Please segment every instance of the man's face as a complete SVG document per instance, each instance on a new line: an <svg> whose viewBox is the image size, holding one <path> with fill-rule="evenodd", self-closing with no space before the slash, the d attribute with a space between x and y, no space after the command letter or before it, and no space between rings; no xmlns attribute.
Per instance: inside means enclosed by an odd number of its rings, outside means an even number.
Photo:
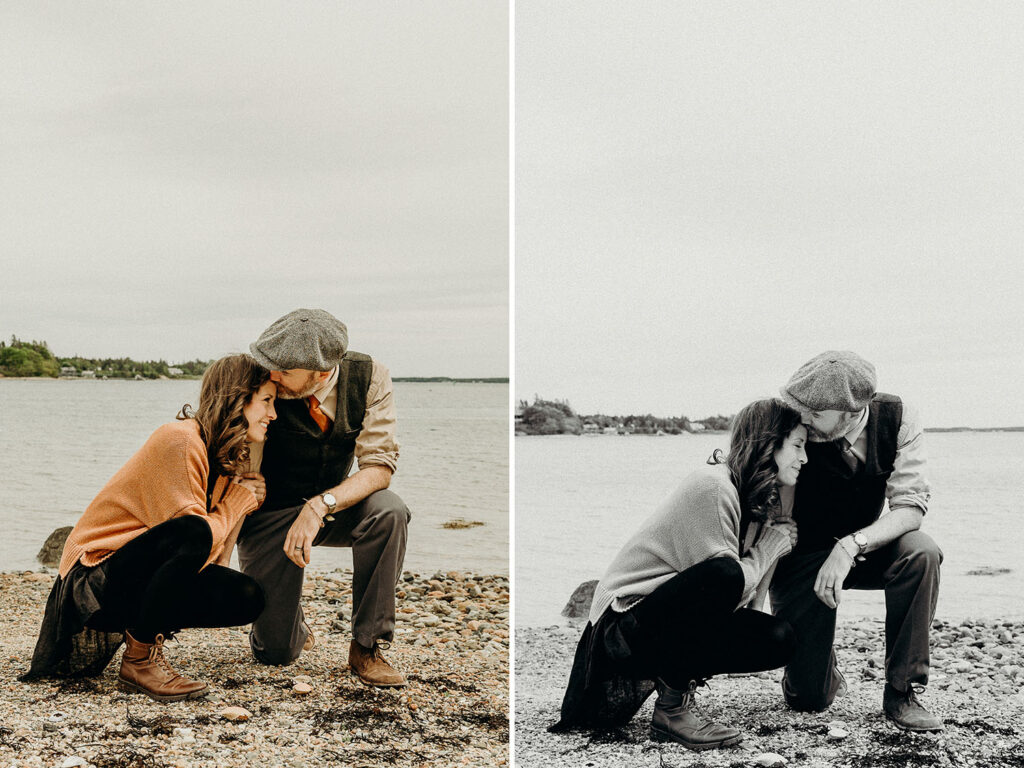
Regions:
<svg viewBox="0 0 1024 768"><path fill-rule="evenodd" d="M277 384L277 397L281 399L301 399L307 397L317 390L325 377L321 372L302 369L291 369L280 371L271 371L270 379Z"/></svg>
<svg viewBox="0 0 1024 768"><path fill-rule="evenodd" d="M836 410L823 410L819 411L806 411L801 414L801 422L807 427L808 439L813 442L828 442L838 438L846 433L857 414Z"/></svg>

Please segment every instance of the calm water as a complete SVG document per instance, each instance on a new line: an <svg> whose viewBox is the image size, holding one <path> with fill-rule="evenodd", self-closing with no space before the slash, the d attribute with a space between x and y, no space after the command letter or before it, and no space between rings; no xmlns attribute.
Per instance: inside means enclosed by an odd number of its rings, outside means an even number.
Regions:
<svg viewBox="0 0 1024 768"><path fill-rule="evenodd" d="M556 624L567 598L580 582L598 577L630 534L687 473L704 462L715 447L727 448L725 435L684 436L564 436L515 438L516 485L515 590L516 626ZM1024 495L1024 433L928 433L927 440L932 499L923 527L945 552L938 615L944 618L1024 618L1024 538L1020 508ZM883 616L882 593L846 591L840 610L841 616ZM968 577L967 572L984 566L1012 569L1008 575Z"/></svg>
<svg viewBox="0 0 1024 768"><path fill-rule="evenodd" d="M38 568L35 556L46 537L56 527L73 524L98 491L156 427L172 419L183 402L196 403L199 381L0 380L0 521L5 535L0 540L0 571ZM401 459L391 487L405 499L413 514L405 567L419 571L460 569L497 574L508 573L509 530L508 481L508 385L495 384L395 384ZM315 548L312 565L319 568L351 567L350 550ZM441 524L455 516L485 523L481 526L462 530L443 529Z"/></svg>

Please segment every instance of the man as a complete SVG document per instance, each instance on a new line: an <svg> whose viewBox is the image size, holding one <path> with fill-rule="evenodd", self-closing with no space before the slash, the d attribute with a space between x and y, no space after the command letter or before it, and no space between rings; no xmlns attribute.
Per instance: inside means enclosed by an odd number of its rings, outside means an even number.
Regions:
<svg viewBox="0 0 1024 768"><path fill-rule="evenodd" d="M277 320L249 347L253 357L271 372L271 379L278 385L277 419L271 423L260 463L268 490L263 506L246 520L237 539L241 570L256 579L266 592L266 608L252 628L250 640L256 660L268 664L289 664L316 643L299 604L305 567L310 563L312 545L353 547L351 671L370 686L402 686L406 679L385 660L379 651L392 640L395 621L395 588L404 560L409 512L402 500L388 488L398 458L392 385L387 369L366 355L347 350L348 338L346 326L324 310L298 309ZM349 475L354 460L359 470Z"/></svg>
<svg viewBox="0 0 1024 768"><path fill-rule="evenodd" d="M792 709L822 711L845 692L845 682L837 666L833 644L837 609L842 589L884 589L886 609L886 680L882 703L885 715L900 728L913 731L941 731L942 723L919 703L914 690L927 684L929 665L929 631L935 611L942 553L931 538L919 530L928 506L930 487L924 475L923 436L918 416L897 397L877 392L874 366L852 352L829 351L819 355L800 368L781 390L782 398L801 413L809 434L808 459L797 484L793 512L799 533L795 551L780 561L770 588L776 614L790 622L797 634L797 647L783 677L783 694ZM881 514L888 499L889 512Z"/></svg>

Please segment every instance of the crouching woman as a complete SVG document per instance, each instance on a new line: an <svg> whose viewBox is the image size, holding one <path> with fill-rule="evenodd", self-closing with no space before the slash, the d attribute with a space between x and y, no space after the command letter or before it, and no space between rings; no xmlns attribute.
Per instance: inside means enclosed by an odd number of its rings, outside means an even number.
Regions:
<svg viewBox="0 0 1024 768"><path fill-rule="evenodd" d="M96 496L68 536L59 566L59 574L51 591L30 668L21 680L47 676L99 675L123 640L126 644L118 676L121 687L146 694L160 702L204 696L208 685L176 673L163 657L164 640L183 628L236 626L251 623L264 608L264 592L253 579L228 567L234 542L245 516L257 509L267 491L261 475L248 471L250 446L264 442L269 421L275 418L276 387L267 372L246 355L233 355L213 362L204 375L197 410L184 406L176 421L160 426Z"/></svg>
<svg viewBox="0 0 1024 768"><path fill-rule="evenodd" d="M717 450L705 467L691 474L626 543L596 587L588 624L578 644L559 722L549 730L614 728L626 724L655 689L658 693L651 725L651 738L672 740L694 750L731 746L742 739L738 729L705 720L694 708L695 689L714 674L764 671L786 665L795 642L791 625L751 606L762 604L774 565L796 545L796 525L781 513L780 490L791 492L805 459L806 430L797 412L771 398L749 404L735 417L727 459Z"/></svg>

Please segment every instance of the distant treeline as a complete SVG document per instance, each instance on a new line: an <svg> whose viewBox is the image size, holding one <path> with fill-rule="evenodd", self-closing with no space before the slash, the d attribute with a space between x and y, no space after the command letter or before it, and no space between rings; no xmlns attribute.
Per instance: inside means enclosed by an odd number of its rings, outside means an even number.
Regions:
<svg viewBox="0 0 1024 768"><path fill-rule="evenodd" d="M0 341L0 376L23 377L39 377L136 378L155 379L160 377L175 378L195 378L201 376L211 361L196 360L180 363L168 364L165 360L149 361L138 361L128 358L110 358L56 357L50 350L46 341L23 341L12 335L10 342ZM450 383L510 383L507 378L400 377L392 379L397 382Z"/></svg>
<svg viewBox="0 0 1024 768"><path fill-rule="evenodd" d="M23 341L12 335L9 343L0 340L0 375L23 377L54 377L64 376L105 378L137 378L155 379L162 376L171 378L200 376L210 361L195 360L171 365L164 360L150 361L138 361L128 358L104 358L100 359L76 357L63 358L53 355L46 341Z"/></svg>
<svg viewBox="0 0 1024 768"><path fill-rule="evenodd" d="M602 414L580 415L575 412L566 400L549 401L536 397L532 404L520 399L516 412L515 429L518 434L537 435L599 433L646 434L676 434L728 430L733 417L718 415L692 421L688 416L669 417L655 417L651 414L643 415L616 416Z"/></svg>

